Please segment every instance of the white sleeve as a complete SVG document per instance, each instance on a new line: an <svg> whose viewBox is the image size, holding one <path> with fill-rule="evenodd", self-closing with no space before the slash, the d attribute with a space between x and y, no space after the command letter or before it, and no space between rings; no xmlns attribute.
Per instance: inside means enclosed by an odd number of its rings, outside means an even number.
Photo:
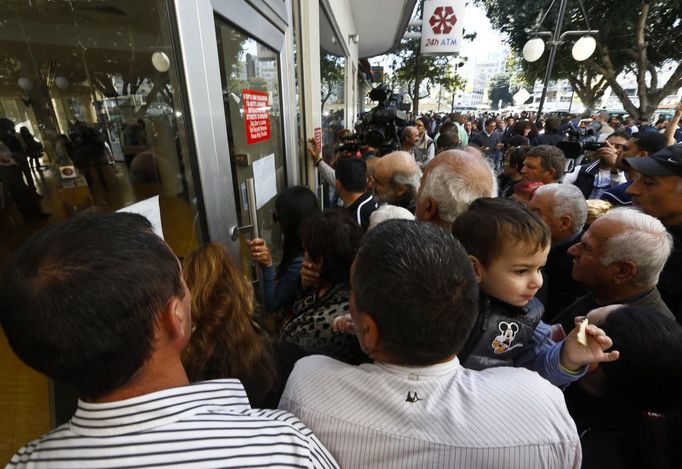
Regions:
<svg viewBox="0 0 682 469"><path fill-rule="evenodd" d="M576 166L572 172L565 174L563 182L566 184L575 184L577 177L582 166Z"/></svg>
<svg viewBox="0 0 682 469"><path fill-rule="evenodd" d="M335 177L335 170L328 164L323 160L318 163L317 168L322 178L323 182L327 184L331 187L335 187L336 178Z"/></svg>

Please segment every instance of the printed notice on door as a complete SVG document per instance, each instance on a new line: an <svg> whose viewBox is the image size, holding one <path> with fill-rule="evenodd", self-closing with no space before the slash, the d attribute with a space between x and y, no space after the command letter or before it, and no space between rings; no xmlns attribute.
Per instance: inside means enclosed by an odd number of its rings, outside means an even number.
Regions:
<svg viewBox="0 0 682 469"><path fill-rule="evenodd" d="M254 90L242 89L242 95L247 143L250 144L269 139L271 135L270 124L270 116L268 102L268 93Z"/></svg>
<svg viewBox="0 0 682 469"><path fill-rule="evenodd" d="M253 162L252 166L256 197L256 204L258 210L270 200L277 195L275 157L274 153L257 160Z"/></svg>

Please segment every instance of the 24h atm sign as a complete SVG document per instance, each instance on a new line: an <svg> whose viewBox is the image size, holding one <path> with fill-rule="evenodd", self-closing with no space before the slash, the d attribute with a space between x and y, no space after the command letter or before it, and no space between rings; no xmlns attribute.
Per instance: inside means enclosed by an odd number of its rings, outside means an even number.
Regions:
<svg viewBox="0 0 682 469"><path fill-rule="evenodd" d="M464 0L426 0L424 3L421 44L421 54L428 55L459 55L463 32L463 21L465 4Z"/></svg>

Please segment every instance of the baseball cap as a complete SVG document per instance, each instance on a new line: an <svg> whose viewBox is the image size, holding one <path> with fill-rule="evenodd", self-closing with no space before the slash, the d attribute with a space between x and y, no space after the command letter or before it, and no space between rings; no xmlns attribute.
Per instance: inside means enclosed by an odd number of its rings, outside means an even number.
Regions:
<svg viewBox="0 0 682 469"><path fill-rule="evenodd" d="M624 159L624 163L634 169L641 174L647 176L677 176L682 177L682 144L676 144L667 147L657 152L650 156L644 157L633 157Z"/></svg>

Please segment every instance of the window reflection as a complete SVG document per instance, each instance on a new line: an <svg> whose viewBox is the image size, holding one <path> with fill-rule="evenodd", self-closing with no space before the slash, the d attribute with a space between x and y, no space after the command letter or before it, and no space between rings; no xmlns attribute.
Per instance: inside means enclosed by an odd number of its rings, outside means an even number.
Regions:
<svg viewBox="0 0 682 469"><path fill-rule="evenodd" d="M142 2L133 0L66 2L13 0L1 3L0 15L0 116L10 123L7 135L16 133L21 145L5 152L0 208L1 242L0 263L30 234L44 225L85 212L112 212L158 195L165 239L180 257L198 246L200 236L194 204L195 196L181 101L181 94L170 36L168 6L163 0ZM22 167L20 178L13 166ZM29 171L23 164L24 157L29 161Z"/></svg>

